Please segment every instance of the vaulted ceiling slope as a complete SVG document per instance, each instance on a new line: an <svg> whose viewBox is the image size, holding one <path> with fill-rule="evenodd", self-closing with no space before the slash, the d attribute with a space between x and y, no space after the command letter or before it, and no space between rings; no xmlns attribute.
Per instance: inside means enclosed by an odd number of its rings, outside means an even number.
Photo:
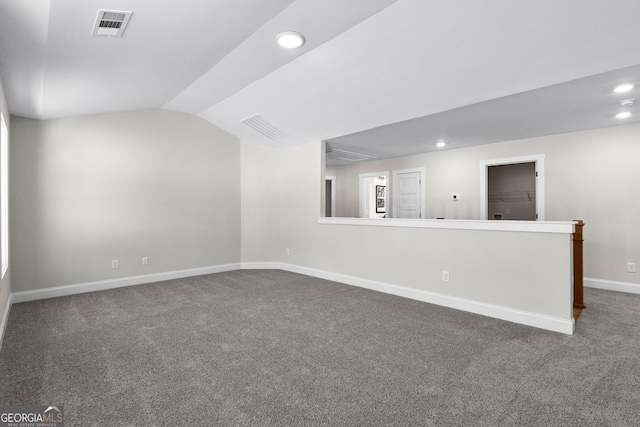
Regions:
<svg viewBox="0 0 640 427"><path fill-rule="evenodd" d="M193 0L182 2L160 0L0 0L0 72L11 114L39 119L152 108L164 108L197 115L241 138L279 148L343 136L394 123L437 114L544 88L546 97L554 97L553 86L640 65L640 2L636 0L545 0L529 1L493 0ZM99 8L134 12L122 38L94 37L90 34ZM275 34L285 30L297 30L306 36L306 44L298 50L284 50L275 44ZM257 113L287 135L271 140L242 122Z"/></svg>

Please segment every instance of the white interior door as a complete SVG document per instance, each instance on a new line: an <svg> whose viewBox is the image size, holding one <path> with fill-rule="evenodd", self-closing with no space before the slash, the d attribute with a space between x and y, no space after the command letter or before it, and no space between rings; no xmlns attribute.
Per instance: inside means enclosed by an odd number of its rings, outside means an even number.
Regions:
<svg viewBox="0 0 640 427"><path fill-rule="evenodd" d="M399 171L393 173L394 184L393 209L395 218L422 218L421 208L422 184L422 174L418 171Z"/></svg>

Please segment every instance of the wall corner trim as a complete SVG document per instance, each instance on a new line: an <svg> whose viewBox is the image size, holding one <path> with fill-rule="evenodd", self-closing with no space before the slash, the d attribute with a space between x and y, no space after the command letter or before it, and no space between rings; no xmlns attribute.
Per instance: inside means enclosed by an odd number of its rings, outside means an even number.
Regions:
<svg viewBox="0 0 640 427"><path fill-rule="evenodd" d="M4 314L0 320L0 351L2 348L3 340L8 321L9 315L10 310L12 302L12 294L9 294L9 298L7 300L6 305L4 308Z"/></svg>
<svg viewBox="0 0 640 427"><path fill-rule="evenodd" d="M570 335L575 332L575 320L555 317L469 300L417 289L370 280L286 263L274 262L272 263L242 263L242 269L279 269L305 275L338 282L429 303L469 312L534 327Z"/></svg>
<svg viewBox="0 0 640 427"><path fill-rule="evenodd" d="M239 263L221 265L166 272L157 273L91 282L47 288L35 290L16 292L11 294L11 304L83 293L104 290L168 280L236 270L240 268Z"/></svg>
<svg viewBox="0 0 640 427"><path fill-rule="evenodd" d="M592 278L584 277L583 282L585 287L607 290L637 294L640 294L640 284L634 283L614 281Z"/></svg>

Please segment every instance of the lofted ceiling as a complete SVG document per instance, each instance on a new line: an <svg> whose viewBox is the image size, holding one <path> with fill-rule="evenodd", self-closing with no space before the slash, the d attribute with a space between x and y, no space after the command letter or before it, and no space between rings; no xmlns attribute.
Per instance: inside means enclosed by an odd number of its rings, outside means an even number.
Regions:
<svg viewBox="0 0 640 427"><path fill-rule="evenodd" d="M239 138L274 147L286 147L325 139L331 147L381 158L434 150L436 141L446 139L449 148L609 126L640 121L638 104L626 108L634 114L623 122L615 118L623 98L640 98L640 2L636 0L539 0L535 1L487 0L195 0L171 3L165 0L0 0L0 73L11 114L42 120L80 115L154 108L163 108L197 115ZM122 38L94 37L90 34L99 8L134 12ZM286 50L276 45L275 34L289 29L303 33L307 43L298 50ZM286 136L268 138L242 122L258 114ZM613 94L613 85L628 81L637 86L627 95Z"/></svg>

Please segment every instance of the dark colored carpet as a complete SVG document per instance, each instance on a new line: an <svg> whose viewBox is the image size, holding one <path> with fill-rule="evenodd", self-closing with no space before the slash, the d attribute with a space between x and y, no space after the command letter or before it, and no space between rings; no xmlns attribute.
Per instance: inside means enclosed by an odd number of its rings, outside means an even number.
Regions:
<svg viewBox="0 0 640 427"><path fill-rule="evenodd" d="M261 426L329 425L334 426L515 426L640 426L640 296L592 289L585 289L586 310L581 314L575 336L567 336L292 273L270 270L239 271L217 274L19 304L12 307L0 360L0 405L64 405L66 425Z"/></svg>

